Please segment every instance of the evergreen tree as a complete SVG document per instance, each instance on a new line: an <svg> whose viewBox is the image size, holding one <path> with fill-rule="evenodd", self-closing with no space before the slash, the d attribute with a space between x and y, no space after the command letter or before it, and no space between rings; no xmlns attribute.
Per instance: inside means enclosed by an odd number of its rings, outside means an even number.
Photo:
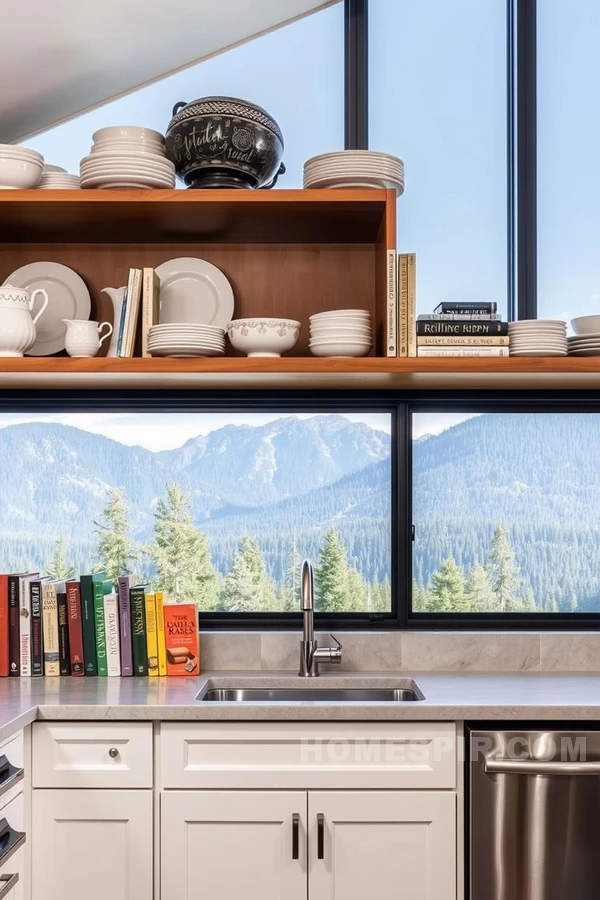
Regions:
<svg viewBox="0 0 600 900"><path fill-rule="evenodd" d="M466 594L465 578L453 558L449 557L444 562L439 569L433 573L430 594L429 611L469 611L469 600Z"/></svg>
<svg viewBox="0 0 600 900"><path fill-rule="evenodd" d="M205 534L195 526L189 510L190 504L189 497L183 493L178 483L166 484L166 498L159 500L154 518L154 542L150 550L156 569L156 589L164 591L170 601L195 603L200 611L210 611L216 608L218 601L216 576L211 564L208 540Z"/></svg>
<svg viewBox="0 0 600 900"><path fill-rule="evenodd" d="M331 528L326 534L323 546L320 552L320 565L316 568L315 577L316 604L319 611L331 611L342 612L348 609L348 569L345 549L339 538L335 529Z"/></svg>
<svg viewBox="0 0 600 900"><path fill-rule="evenodd" d="M496 598L492 590L488 574L485 568L478 564L476 564L471 567L466 584L466 592L468 603L468 611L473 612L491 612L496 611Z"/></svg>
<svg viewBox="0 0 600 900"><path fill-rule="evenodd" d="M357 612L372 611L367 605L369 587L359 572L354 567L348 571L347 578L346 599L346 611L353 612ZM369 602L372 604L372 595Z"/></svg>
<svg viewBox="0 0 600 900"><path fill-rule="evenodd" d="M576 593L573 591L570 596L569 601L569 611L572 613L578 611L578 606L579 606Z"/></svg>
<svg viewBox="0 0 600 900"><path fill-rule="evenodd" d="M423 612L427 611L428 605L428 597L426 589L413 578L412 587L412 610L415 612Z"/></svg>
<svg viewBox="0 0 600 900"><path fill-rule="evenodd" d="M502 525L498 525L494 531L488 566L490 583L496 599L496 608L501 612L510 612L518 609L519 603L515 593L520 583L519 570L515 562L514 554L508 540L505 529Z"/></svg>
<svg viewBox="0 0 600 900"><path fill-rule="evenodd" d="M532 589L529 586L526 590L523 600L521 608L523 612L536 612L538 611L534 596Z"/></svg>
<svg viewBox="0 0 600 900"><path fill-rule="evenodd" d="M223 582L221 593L221 607L228 612L257 612L260 608L258 604L257 587L254 575L243 552L239 550L235 555L232 569Z"/></svg>
<svg viewBox="0 0 600 900"><path fill-rule="evenodd" d="M280 592L279 608L285 611L298 611L300 608L300 587L302 560L297 548L296 532L293 530L292 535L290 552L285 571L283 587Z"/></svg>
<svg viewBox="0 0 600 900"><path fill-rule="evenodd" d="M112 488L109 492L108 499L102 513L102 521L94 523L96 527L95 532L98 536L97 553L100 568L106 571L108 578L116 582L119 576L128 573L130 564L137 558L136 547L129 535L130 526L128 518L128 508L124 498L124 490L120 488Z"/></svg>
<svg viewBox="0 0 600 900"><path fill-rule="evenodd" d="M264 560L258 542L246 535L241 539L240 550L246 561L247 565L253 576L254 580L258 605L258 609L262 611L270 611L274 610L276 605L275 596L275 589L273 583L267 573Z"/></svg>
<svg viewBox="0 0 600 900"><path fill-rule="evenodd" d="M46 572L47 577L54 580L64 580L74 578L76 570L72 567L67 566L64 538L61 537L56 540L54 555L52 560Z"/></svg>

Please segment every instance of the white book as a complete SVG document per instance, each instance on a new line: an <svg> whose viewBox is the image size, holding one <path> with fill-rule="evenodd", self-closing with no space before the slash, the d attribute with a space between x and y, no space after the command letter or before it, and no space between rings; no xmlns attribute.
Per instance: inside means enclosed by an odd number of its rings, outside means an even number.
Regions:
<svg viewBox="0 0 600 900"><path fill-rule="evenodd" d="M23 677L30 677L32 672L31 659L31 606L29 582L40 577L38 573L28 573L20 577L19 582L19 613L20 655L20 675Z"/></svg>
<svg viewBox="0 0 600 900"><path fill-rule="evenodd" d="M445 346L427 347L419 346L417 352L418 357L509 357L509 347L471 347L465 346L453 347Z"/></svg>
<svg viewBox="0 0 600 900"><path fill-rule="evenodd" d="M387 250L387 296L386 327L386 357L397 357L398 353L397 321L398 315L397 290L397 259L395 250Z"/></svg>
<svg viewBox="0 0 600 900"><path fill-rule="evenodd" d="M120 650L119 612L118 599L117 593L113 592L108 594L104 595L104 615L106 639L106 656L107 660L108 676L121 676Z"/></svg>

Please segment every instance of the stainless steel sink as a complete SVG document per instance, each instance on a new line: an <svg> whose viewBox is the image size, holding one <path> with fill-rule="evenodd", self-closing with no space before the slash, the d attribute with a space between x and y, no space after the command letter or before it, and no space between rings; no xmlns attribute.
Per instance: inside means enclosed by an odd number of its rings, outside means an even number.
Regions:
<svg viewBox="0 0 600 900"><path fill-rule="evenodd" d="M386 703L413 702L426 699L415 683L411 688L267 688L214 688L210 686L195 698L202 702L229 702L242 703L251 702L274 703L303 703L307 702L328 703L351 703L358 704L375 702Z"/></svg>

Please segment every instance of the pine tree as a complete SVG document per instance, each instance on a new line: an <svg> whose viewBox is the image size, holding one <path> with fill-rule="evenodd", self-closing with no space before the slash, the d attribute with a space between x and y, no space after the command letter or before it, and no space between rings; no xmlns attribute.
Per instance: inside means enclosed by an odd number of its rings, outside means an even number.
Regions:
<svg viewBox="0 0 600 900"><path fill-rule="evenodd" d="M342 612L348 609L348 569L345 549L339 538L335 529L331 528L326 534L323 547L320 552L320 565L316 568L315 577L316 605L319 611L333 611Z"/></svg>
<svg viewBox="0 0 600 900"><path fill-rule="evenodd" d="M239 549L235 555L231 571L224 580L221 591L221 607L228 612L254 612L259 611L257 593L257 588L254 574L249 566L246 557Z"/></svg>
<svg viewBox="0 0 600 900"><path fill-rule="evenodd" d="M166 484L166 498L159 500L154 518L154 542L149 551L153 559L157 573L155 581L157 590L163 590L170 601L195 603L200 611L211 611L217 607L218 600L216 578L211 562L207 536L195 526L189 510L190 504L189 497L183 493L178 483Z"/></svg>
<svg viewBox="0 0 600 900"><path fill-rule="evenodd" d="M430 595L429 611L469 611L469 600L465 591L465 578L453 558L449 557L444 562L439 569L433 573Z"/></svg>
<svg viewBox="0 0 600 900"><path fill-rule="evenodd" d="M496 599L492 590L488 574L485 568L479 564L475 564L471 568L466 584L466 593L468 601L468 610L472 612L492 612L496 610Z"/></svg>
<svg viewBox="0 0 600 900"><path fill-rule="evenodd" d="M573 613L578 611L579 606L577 596L575 592L573 591L570 596L569 603L569 611Z"/></svg>
<svg viewBox="0 0 600 900"><path fill-rule="evenodd" d="M428 599L426 590L413 578L412 587L412 610L415 612L423 612L427 610L427 599Z"/></svg>
<svg viewBox="0 0 600 900"><path fill-rule="evenodd" d="M358 612L371 611L367 606L367 597L369 587L359 572L354 568L348 570L347 579L347 591L346 611L353 612Z"/></svg>
<svg viewBox="0 0 600 900"><path fill-rule="evenodd" d="M276 605L274 585L268 575L263 557L258 542L246 535L242 538L240 546L240 551L244 557L249 569L252 573L254 580L258 605L257 609L261 611L270 611L274 610Z"/></svg>
<svg viewBox="0 0 600 900"><path fill-rule="evenodd" d="M300 608L300 585L302 560L297 548L296 531L292 532L291 546L284 576L284 583L280 593L279 607L286 611L298 611Z"/></svg>
<svg viewBox="0 0 600 900"><path fill-rule="evenodd" d="M102 512L102 521L94 523L96 527L95 532L98 536L97 555L101 570L105 570L108 578L116 582L119 576L128 573L130 564L137 558L136 548L134 543L129 536L130 525L128 518L128 508L124 498L124 490L120 488L111 488L109 493L107 502Z"/></svg>
<svg viewBox="0 0 600 900"><path fill-rule="evenodd" d="M76 570L72 567L67 566L64 538L61 537L56 540L54 555L52 561L47 569L46 574L48 578L55 580L64 580L74 578Z"/></svg>
<svg viewBox="0 0 600 900"><path fill-rule="evenodd" d="M537 612L537 607L532 589L529 586L526 590L522 603L521 610L524 612Z"/></svg>
<svg viewBox="0 0 600 900"><path fill-rule="evenodd" d="M505 529L502 525L498 525L495 529L492 540L492 545L489 559L488 568L490 583L496 599L496 607L501 612L515 611L519 605L516 595L516 591L520 583L519 572L512 549L509 544Z"/></svg>

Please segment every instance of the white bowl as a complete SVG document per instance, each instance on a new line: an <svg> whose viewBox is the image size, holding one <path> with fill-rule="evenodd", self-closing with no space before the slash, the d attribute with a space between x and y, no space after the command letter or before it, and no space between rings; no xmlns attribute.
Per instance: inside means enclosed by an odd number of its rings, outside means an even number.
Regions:
<svg viewBox="0 0 600 900"><path fill-rule="evenodd" d="M310 326L310 333L312 337L319 335L326 337L333 337L337 334L343 334L345 336L348 334L370 337L372 333L372 329L368 326L345 324L340 323L339 325L331 326Z"/></svg>
<svg viewBox="0 0 600 900"><path fill-rule="evenodd" d="M150 155L165 158L165 151L163 146L156 144L143 142L125 141L107 141L100 144L91 145L90 156L98 156L102 154L110 153L144 155Z"/></svg>
<svg viewBox="0 0 600 900"><path fill-rule="evenodd" d="M589 315L576 318L570 321L571 326L576 335L585 335L600 332L600 315Z"/></svg>
<svg viewBox="0 0 600 900"><path fill-rule="evenodd" d="M315 343L311 342L309 346L312 354L319 357L360 357L365 355L371 350L371 343L357 342L339 342L321 342Z"/></svg>
<svg viewBox="0 0 600 900"><path fill-rule="evenodd" d="M244 353L249 357L277 357L293 348L298 340L301 328L301 323L295 320L279 318L261 317L232 320L227 326L227 332L230 342L234 348Z"/></svg>
<svg viewBox="0 0 600 900"><path fill-rule="evenodd" d="M353 317L366 318L370 319L370 313L368 310L352 309L345 309L341 310L330 310L314 314L309 317L310 321L331 317L345 317L349 316Z"/></svg>
<svg viewBox="0 0 600 900"><path fill-rule="evenodd" d="M44 163L44 157L36 151L16 145L6 144L0 144L0 156L5 157L13 157L21 159L25 159L39 162L42 167Z"/></svg>
<svg viewBox="0 0 600 900"><path fill-rule="evenodd" d="M144 141L148 143L156 143L164 145L164 136L158 131L144 127L136 126L111 126L100 129L93 133L92 138L93 143L96 144L109 140Z"/></svg>
<svg viewBox="0 0 600 900"><path fill-rule="evenodd" d="M0 189L32 189L37 187L41 179L43 163L31 160L20 159L12 157L4 156L0 151Z"/></svg>

